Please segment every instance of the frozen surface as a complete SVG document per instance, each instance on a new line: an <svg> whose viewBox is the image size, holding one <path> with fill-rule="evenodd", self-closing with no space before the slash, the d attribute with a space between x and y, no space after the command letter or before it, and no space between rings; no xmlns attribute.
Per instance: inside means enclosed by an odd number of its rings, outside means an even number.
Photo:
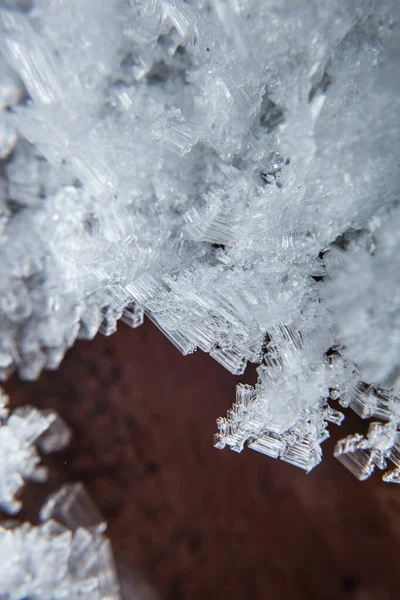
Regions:
<svg viewBox="0 0 400 600"><path fill-rule="evenodd" d="M74 339L114 333L119 318L136 328L146 314L185 355L201 348L236 375L242 373L248 361L259 363L259 382L253 392L240 386L233 412L220 421L216 444L240 450L244 444L309 469L320 460L320 443L327 435L326 422L340 417L326 406L328 397L342 397L360 383L388 390L399 385L400 311L399 239L400 55L400 8L398 0L354 0L345 3L328 0L109 0L36 0L32 2L0 1L1 58L0 63L0 332L0 374L3 379L15 370L25 379L35 379L43 368L56 369Z"/></svg>

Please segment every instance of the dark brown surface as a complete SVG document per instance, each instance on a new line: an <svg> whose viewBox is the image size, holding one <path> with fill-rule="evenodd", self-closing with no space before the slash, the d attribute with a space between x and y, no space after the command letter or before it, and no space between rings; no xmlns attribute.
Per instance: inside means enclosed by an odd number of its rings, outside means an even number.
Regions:
<svg viewBox="0 0 400 600"><path fill-rule="evenodd" d="M70 448L50 459L51 477L48 486L29 485L24 494L28 507L24 517L31 517L47 491L66 481L82 480L109 523L109 531L117 561L145 578L164 600L241 600L256 599L287 600L308 599L397 600L400 596L398 565L400 545L400 488L382 483L378 477L360 484L332 458L332 441L324 443L325 462L308 475L285 463L271 460L247 449L240 456L228 450L218 452L212 445L216 417L225 414L234 399L235 378L203 353L183 358L153 326L148 323L134 332L121 325L118 333L109 338L99 336L92 342L80 342L69 352L57 373L44 373L37 383L23 383L14 378L6 386L14 406L28 403L57 409L75 433ZM250 381L251 373L240 379Z"/></svg>

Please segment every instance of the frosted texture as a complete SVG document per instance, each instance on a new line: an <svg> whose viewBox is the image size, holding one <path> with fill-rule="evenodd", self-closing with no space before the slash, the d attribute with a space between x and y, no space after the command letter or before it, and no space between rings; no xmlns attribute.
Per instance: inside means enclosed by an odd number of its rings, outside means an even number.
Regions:
<svg viewBox="0 0 400 600"><path fill-rule="evenodd" d="M373 472L376 466L382 470L388 467L388 459L393 463L393 470L386 472L382 479L388 482L394 482L399 483L400 463L399 459L400 445L400 431L392 424L383 425L377 422L373 422L370 426L366 437L356 434L339 441L336 446L335 451L335 457L359 479L363 480L369 477Z"/></svg>
<svg viewBox="0 0 400 600"><path fill-rule="evenodd" d="M335 457L356 477L360 480L365 480L373 473L376 467L381 470L389 469L383 474L382 478L385 482L394 483L400 483L400 397L391 391L375 386L368 386L364 384L358 384L347 391L339 401L344 406L348 406L362 418L379 418L386 423L371 421L366 437L359 434L351 435L337 442L334 453Z"/></svg>
<svg viewBox="0 0 400 600"><path fill-rule="evenodd" d="M86 527L86 507L91 502L81 486L68 485L51 497L42 511L42 522L38 527L27 523L22 524L11 522L0 525L0 597L5 600L55 600L59 599L78 600L120 600L120 595L116 575L116 571L109 541L102 533ZM73 519L55 520L52 513L65 514L66 504L68 513L74 513ZM50 504L54 510L49 510ZM81 515L82 522L78 523ZM81 508L82 501L85 506Z"/></svg>
<svg viewBox="0 0 400 600"><path fill-rule="evenodd" d="M120 600L119 587L110 542L104 535L106 525L81 483L65 485L57 492L48 497L40 512L41 525L37 526L12 520L0 522L0 600L79 600ZM35 445L45 452L59 450L70 441L70 431L60 417L50 410L41 411L25 405L10 412L7 397L0 387L0 510L13 514L20 510L22 503L17 496L25 480L43 481L47 475L46 469L40 466L40 460Z"/></svg>
<svg viewBox="0 0 400 600"><path fill-rule="evenodd" d="M37 447L44 452L49 452L59 450L68 444L70 439L70 431L62 419L52 410L42 411L30 406L18 407L10 413L8 407L8 398L0 388L0 509L11 514L17 513L22 505L18 495L26 480L43 481L47 476L47 469L40 465L40 456L37 451Z"/></svg>
<svg viewBox="0 0 400 600"><path fill-rule="evenodd" d="M56 369L74 339L114 333L119 318L136 328L146 314L185 355L201 348L234 374L242 373L248 361L260 364L258 384L253 391L241 386L232 412L219 422L216 445L241 450L244 444L310 470L320 459L320 442L327 437L326 421L341 421L326 399L343 397L357 384L372 384L388 389L398 386L400 333L399 207L400 87L400 9L398 0L286 0L109 0L39 0L27 2L1 2L0 121L0 230L0 375L5 379L15 368L23 379L35 379L43 368Z"/></svg>

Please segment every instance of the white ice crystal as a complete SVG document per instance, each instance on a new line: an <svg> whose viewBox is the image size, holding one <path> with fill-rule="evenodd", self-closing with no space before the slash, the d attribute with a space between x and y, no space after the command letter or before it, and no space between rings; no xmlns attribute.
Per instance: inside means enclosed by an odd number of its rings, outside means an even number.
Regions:
<svg viewBox="0 0 400 600"><path fill-rule="evenodd" d="M334 455L352 474L360 480L365 480L372 474L376 467L383 471L390 465L392 470L386 471L382 477L384 481L392 483L400 483L400 397L392 391L380 387L358 383L343 394L339 401L342 406L349 407L363 419L380 418L384 423L375 421L371 422L366 437L359 434L350 435L338 441L336 445Z"/></svg>
<svg viewBox="0 0 400 600"><path fill-rule="evenodd" d="M48 600L84 598L88 600L118 600L120 596L110 542L104 535L106 524L81 484L67 484L49 497L40 511L41 524L37 526L10 520L0 523L0 600ZM47 469L39 466L40 460L35 445L44 453L60 449L69 443L70 431L60 417L51 410L41 411L29 406L17 408L10 413L8 406L8 398L0 388L0 510L13 514L20 510L22 503L16 496L27 479L42 481L47 477Z"/></svg>
<svg viewBox="0 0 400 600"><path fill-rule="evenodd" d="M344 392L359 380L390 388L398 383L400 271L397 267L399 207L400 83L400 6L398 0L355 0L347 3L328 0L174 0L34 0L26 2L6 0L0 11L0 153L3 158L0 179L0 375L4 378L16 369L22 378L35 379L43 368L55 369L75 339L113 333L120 317L135 328L146 314L185 355L200 347L236 375L242 373L248 361L259 364L260 381L251 397L251 409L234 422L238 450L246 440L260 450L269 431L318 444L326 434L326 401L332 389ZM309 470L316 462L317 451L302 466ZM329 359L329 350L340 347L338 360ZM234 439L216 442L236 446Z"/></svg>
<svg viewBox="0 0 400 600"><path fill-rule="evenodd" d="M70 439L70 431L59 415L50 409L41 411L31 406L25 406L14 409L10 414L8 407L8 398L0 387L0 509L12 514L17 513L23 505L17 497L26 480L43 481L47 478L47 469L40 465L40 457L37 451L36 446L44 453L59 450L68 444Z"/></svg>
<svg viewBox="0 0 400 600"><path fill-rule="evenodd" d="M344 353L350 359L357 364L362 380L371 383L395 386L400 375L399 357L400 353L400 266L399 262L400 250L400 210L397 208L377 215L371 220L366 230L348 233L341 243L346 248L333 247L331 251L337 258L338 264L331 267L331 279L323 292L329 308L333 311Z"/></svg>
<svg viewBox="0 0 400 600"><path fill-rule="evenodd" d="M96 522L97 511L80 484L70 484L62 487L54 496L49 498L41 513L41 524L37 526L26 523L7 522L0 526L0 599L5 600L56 600L60 599L77 600L116 600L120 598L113 557L109 540L103 535L104 527L101 521Z"/></svg>
<svg viewBox="0 0 400 600"><path fill-rule="evenodd" d="M219 432L214 439L216 447L223 448L227 445L240 453L246 440L250 448L272 457L281 459L309 471L320 462L322 455L320 444L329 437L327 429L328 421L340 425L343 418L343 414L331 408L326 401L331 392L329 386L337 382L345 366L342 361L337 365L333 364L327 355L321 357L321 349L316 345L317 335L311 336L309 340L287 327L281 326L274 334L267 346L263 364L257 369L259 377L255 388L241 384L237 385L236 402L226 417L218 420ZM315 398L320 398L319 402L315 403Z"/></svg>

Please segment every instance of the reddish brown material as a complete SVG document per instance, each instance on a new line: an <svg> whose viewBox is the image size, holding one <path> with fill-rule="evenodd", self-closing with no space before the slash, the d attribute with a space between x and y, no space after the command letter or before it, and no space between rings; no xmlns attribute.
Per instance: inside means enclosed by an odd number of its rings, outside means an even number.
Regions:
<svg viewBox="0 0 400 600"><path fill-rule="evenodd" d="M56 409L74 430L70 448L50 458L51 476L48 486L29 485L23 495L27 505L23 518L33 515L47 491L66 481L82 480L110 525L108 530L118 562L142 575L159 593L164 600L307 600L397 600L400 596L398 573L400 553L400 488L382 483L378 476L360 484L331 457L333 444L329 441L324 444L325 462L308 475L283 462L275 461L246 449L240 456L228 450L218 452L212 445L216 417L225 414L234 399L236 379L202 352L183 358L149 322L134 332L121 325L118 333L109 338L99 336L92 342L80 342L70 351L57 372L43 374L37 383L23 383L14 378L5 386L14 406L28 403Z"/></svg>

